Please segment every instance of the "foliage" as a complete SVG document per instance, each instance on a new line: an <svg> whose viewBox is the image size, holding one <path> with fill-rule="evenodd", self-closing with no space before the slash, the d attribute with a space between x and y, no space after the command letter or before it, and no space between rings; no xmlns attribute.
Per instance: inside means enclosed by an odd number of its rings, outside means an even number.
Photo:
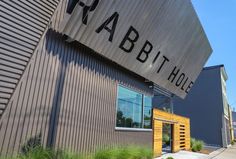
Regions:
<svg viewBox="0 0 236 159"><path fill-rule="evenodd" d="M236 142L232 140L231 143L231 145L234 145L235 143Z"/></svg>
<svg viewBox="0 0 236 159"><path fill-rule="evenodd" d="M94 154L88 154L87 156L83 155L79 155L68 151L63 151L61 150L55 151L51 149L47 149L40 146L35 147L27 149L27 153L22 153L14 157L0 157L0 159L152 159L152 150L148 148L144 147L132 146L123 146L110 148L97 150Z"/></svg>
<svg viewBox="0 0 236 159"><path fill-rule="evenodd" d="M148 148L133 146L125 146L121 147L117 147L105 149L100 150L96 151L95 156L94 154L94 159L152 159L152 150Z"/></svg>
<svg viewBox="0 0 236 159"><path fill-rule="evenodd" d="M31 148L27 148L27 152L25 153L21 153L17 155L11 156L0 156L0 159L53 159L55 158L55 154L53 150L47 149L40 146L36 146L38 147Z"/></svg>
<svg viewBox="0 0 236 159"><path fill-rule="evenodd" d="M204 142L200 140L194 139L196 138L191 138L191 150L194 152L200 151L203 147L204 146Z"/></svg>
<svg viewBox="0 0 236 159"><path fill-rule="evenodd" d="M166 107L163 107L162 110L166 112L171 113L171 109ZM169 102L168 100L167 102Z"/></svg>
<svg viewBox="0 0 236 159"><path fill-rule="evenodd" d="M32 137L23 145L21 149L21 153L24 154L28 153L30 151L38 150L42 148L41 145L40 147L42 141L41 140L41 136L42 136L40 133L39 135Z"/></svg>
<svg viewBox="0 0 236 159"><path fill-rule="evenodd" d="M165 159L175 159L172 157L168 157Z"/></svg>
<svg viewBox="0 0 236 159"><path fill-rule="evenodd" d="M55 154L56 158L54 159L84 159L85 157L85 156L70 152L71 151L65 151L59 150L56 152L56 156Z"/></svg>
<svg viewBox="0 0 236 159"><path fill-rule="evenodd" d="M170 145L170 136L168 134L164 133L163 136L162 140L164 144L165 143L166 145Z"/></svg>

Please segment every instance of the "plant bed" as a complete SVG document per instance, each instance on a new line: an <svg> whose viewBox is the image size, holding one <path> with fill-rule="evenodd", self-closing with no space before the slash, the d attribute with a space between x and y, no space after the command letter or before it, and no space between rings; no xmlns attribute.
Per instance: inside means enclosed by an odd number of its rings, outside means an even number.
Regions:
<svg viewBox="0 0 236 159"><path fill-rule="evenodd" d="M103 149L99 149L95 152L90 154L85 155L73 153L68 151L60 150L55 151L55 150L44 148L40 146L39 146L32 148L28 148L26 152L17 155L13 157L5 157L0 156L0 159L151 159L153 158L152 149L144 147L134 146L120 146L109 148Z"/></svg>
<svg viewBox="0 0 236 159"><path fill-rule="evenodd" d="M214 152L208 149L204 149L204 148L201 150L197 152L205 154L211 154L209 153Z"/></svg>
<svg viewBox="0 0 236 159"><path fill-rule="evenodd" d="M191 145L190 143L191 147L191 150L194 152L199 152L203 149L204 145L204 142L200 140L194 139L196 138L191 138Z"/></svg>

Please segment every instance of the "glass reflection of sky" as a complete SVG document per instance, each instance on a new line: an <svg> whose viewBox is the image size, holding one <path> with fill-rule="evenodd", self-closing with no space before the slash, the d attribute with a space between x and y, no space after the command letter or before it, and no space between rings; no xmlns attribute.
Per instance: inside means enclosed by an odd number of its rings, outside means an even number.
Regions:
<svg viewBox="0 0 236 159"><path fill-rule="evenodd" d="M142 128L144 125L144 128L151 128L151 114L152 102L152 98L148 96L142 96L144 95L121 86L119 86L118 89L118 109L116 109L120 112L122 112L122 118L121 116L119 120L118 118L119 124L119 126L125 127L129 127Z"/></svg>
<svg viewBox="0 0 236 159"><path fill-rule="evenodd" d="M139 129L142 125L142 94L136 92L125 88L123 87L119 87L118 94L118 110L121 111L122 111L123 115L126 119L128 118L132 119L132 123L133 123L132 127L139 127Z"/></svg>
<svg viewBox="0 0 236 159"><path fill-rule="evenodd" d="M144 96L144 128L151 128L151 114L152 102L152 98L149 96Z"/></svg>

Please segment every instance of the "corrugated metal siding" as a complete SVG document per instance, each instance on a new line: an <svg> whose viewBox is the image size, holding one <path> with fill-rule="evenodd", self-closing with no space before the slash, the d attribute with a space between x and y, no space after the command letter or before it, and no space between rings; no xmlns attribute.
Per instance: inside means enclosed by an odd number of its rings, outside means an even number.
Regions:
<svg viewBox="0 0 236 159"><path fill-rule="evenodd" d="M88 20L87 24L82 23L84 9L78 4L71 15L67 14L67 15L61 26L61 32L67 35L74 40L76 40L122 66L159 85L171 92L183 98L188 94L185 91L191 81L195 81L212 51L211 47L190 0L127 0L100 0L94 11L88 12ZM122 50L120 46L131 25L139 34L139 38L133 44L133 48L130 52ZM146 57L143 53L141 59L148 58L142 62L136 60L147 39L153 46L152 50ZM100 32L98 30L107 19L112 16L117 11L117 25L112 25L116 22L115 18L111 19L111 22L107 21L107 28ZM169 80L169 76L175 67L180 70L174 81ZM181 73L184 73L184 80L182 80L181 85L183 86L184 81L187 79L185 87L182 88L176 84ZM160 72L158 71L163 61L163 56L169 59L162 68ZM112 27L115 27L114 36L115 37L111 38L111 31L107 31L106 29L111 30ZM83 1L85 5L91 6L93 0L86 0L88 1ZM125 41L124 47L129 50L129 46L133 43ZM137 34L132 31L132 33L129 37L133 38L138 37ZM150 45L144 48L148 51L151 47ZM156 58L158 51L161 55ZM112 40L108 40L110 37Z"/></svg>
<svg viewBox="0 0 236 159"><path fill-rule="evenodd" d="M14 91L32 55L48 25L49 22L59 2L57 0L53 1L52 0L48 1L19 0L13 1L5 0L1 0L0 3L0 118Z"/></svg>
<svg viewBox="0 0 236 159"><path fill-rule="evenodd" d="M0 133L0 153L3 154L19 151L26 142L33 138L39 138L43 145L53 145L59 148L71 149L74 151L91 151L98 147L117 144L140 144L152 146L152 132L133 132L115 131L116 113L117 85L119 83L131 87L147 94L152 94L152 90L143 81L136 78L117 66L114 66L102 58L97 56L88 49L81 46L77 43L73 44L69 44L65 42L61 35L51 30L47 34L40 45L41 46L33 56L6 110L1 120Z"/></svg>

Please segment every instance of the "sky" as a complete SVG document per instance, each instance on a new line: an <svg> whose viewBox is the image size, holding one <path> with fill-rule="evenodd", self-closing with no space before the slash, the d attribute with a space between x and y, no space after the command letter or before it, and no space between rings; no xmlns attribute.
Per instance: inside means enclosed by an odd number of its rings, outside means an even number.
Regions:
<svg viewBox="0 0 236 159"><path fill-rule="evenodd" d="M213 52L205 66L211 66L215 65L224 64L228 77L226 84L227 88L227 92L228 102L236 111L236 73L235 75L236 69L236 0L192 0L193 5L195 9L202 24L206 34L210 42Z"/></svg>

